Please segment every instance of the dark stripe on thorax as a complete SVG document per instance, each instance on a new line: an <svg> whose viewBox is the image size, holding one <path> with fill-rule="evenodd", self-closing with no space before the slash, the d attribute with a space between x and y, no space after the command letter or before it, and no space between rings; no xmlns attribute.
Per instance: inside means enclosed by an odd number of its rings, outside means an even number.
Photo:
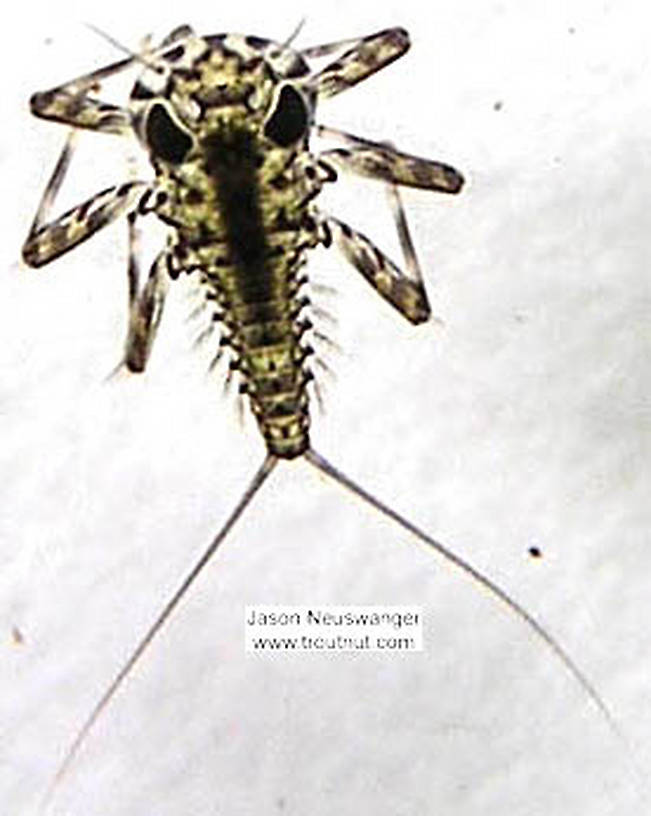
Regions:
<svg viewBox="0 0 651 816"><path fill-rule="evenodd" d="M218 204L225 226L230 253L237 271L238 291L244 303L264 302L272 298L271 276L268 259L269 253L260 206L260 190L258 176L259 155L253 137L244 131L239 130L228 133L215 133L207 137L203 145L206 173L214 179Z"/></svg>

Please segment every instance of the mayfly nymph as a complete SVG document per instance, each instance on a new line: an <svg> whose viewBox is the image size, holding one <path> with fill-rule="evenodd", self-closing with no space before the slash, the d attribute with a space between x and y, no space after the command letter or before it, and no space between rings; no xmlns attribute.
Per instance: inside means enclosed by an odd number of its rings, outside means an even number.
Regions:
<svg viewBox="0 0 651 816"><path fill-rule="evenodd" d="M525 622L549 646L616 730L613 719L601 697L561 646L534 617L489 578L350 479L313 448L310 442L310 301L304 293L306 258L312 248L336 246L382 298L414 326L432 315L398 189L401 185L455 195L464 186L461 174L450 165L405 154L387 143L376 142L316 124L317 104L357 84L402 56L410 46L406 31L394 27L366 37L299 49L257 37L228 34L200 37L184 26L171 33L162 43L32 97L31 110L36 116L68 125L71 132L44 193L23 249L23 258L30 267L45 266L123 215L129 224L129 321L123 363L132 373L145 370L161 318L168 284L182 274L195 276L222 332L215 360L228 353L230 371L235 373L266 446L265 459L227 520L117 674L78 733L59 768L55 782L62 778L97 718L278 463L300 457L383 514L474 579ZM82 129L137 138L147 153L154 171L154 180L128 180L105 189L53 220L47 220L72 158L75 133ZM404 272L362 233L316 207L316 200L325 185L335 182L340 170L384 182L389 192L405 267ZM167 226L167 241L142 281L136 236L138 220L151 213ZM143 68L125 107L108 103L95 96L104 80L138 64ZM334 140L336 146L312 153L310 137ZM325 67L313 68L313 62L326 59Z"/></svg>

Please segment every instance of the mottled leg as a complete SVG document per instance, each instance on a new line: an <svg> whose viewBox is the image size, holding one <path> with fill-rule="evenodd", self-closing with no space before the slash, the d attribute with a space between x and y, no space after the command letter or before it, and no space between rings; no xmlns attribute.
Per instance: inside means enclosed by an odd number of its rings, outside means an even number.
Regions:
<svg viewBox="0 0 651 816"><path fill-rule="evenodd" d="M407 32L401 28L391 28L363 38L307 48L300 53L307 58L316 58L333 53L343 47L350 46L341 56L311 77L309 81L310 86L316 90L319 99L327 98L343 91L362 81L400 57L408 50L410 44Z"/></svg>
<svg viewBox="0 0 651 816"><path fill-rule="evenodd" d="M319 154L319 162L326 166L331 165L366 177L380 180L389 184L389 198L406 266L406 274L393 264L369 239L333 218L325 222L331 227L338 244L346 256L380 294L413 324L428 320L431 311L424 287L422 274L399 193L399 186L408 186L448 193L459 193L464 181L460 173L448 165L402 153L389 144L378 143L319 126L316 130L321 137L333 137L345 142L348 147L326 150Z"/></svg>
<svg viewBox="0 0 651 816"><path fill-rule="evenodd" d="M168 276L167 272L168 256L167 250L159 254L151 267L144 288L139 281L141 277L139 235L136 223L137 216L133 213L128 220L129 238L128 280L129 284L129 320L124 359L124 364L130 372L137 373L144 372L161 319L168 286Z"/></svg>
<svg viewBox="0 0 651 816"><path fill-rule="evenodd" d="M318 158L343 170L394 184L453 194L460 191L464 182L463 176L454 168L449 165L400 152L390 145L371 141L322 126L317 126L316 131L319 136L337 139L345 143L348 147L331 149L321 152Z"/></svg>
<svg viewBox="0 0 651 816"><path fill-rule="evenodd" d="M23 259L29 266L38 267L43 266L79 244L126 212L135 209L143 198L151 190L148 183L135 181L108 188L68 211L53 221L42 225L46 211L52 204L61 180L59 172L61 163L60 159L48 184L34 222L22 250Z"/></svg>
<svg viewBox="0 0 651 816"><path fill-rule="evenodd" d="M124 135L132 132L130 116L126 109L107 104L88 96L91 91L97 89L101 80L118 72L132 64L138 57L134 55L59 86L51 90L35 94L29 102L34 115L71 125L71 129L63 149L45 189L22 251L25 262L32 267L43 266L83 241L126 211L134 209L151 188L149 184L135 181L105 189L52 221L47 221L67 172L72 158L77 130L84 129Z"/></svg>
<svg viewBox="0 0 651 816"><path fill-rule="evenodd" d="M337 244L345 256L381 296L413 324L423 323L430 317L431 311L411 242L403 212L402 219L405 231L401 236L401 242L406 252L408 267L416 279L412 279L403 272L365 236L333 217L328 217L325 222ZM399 223L399 235L401 227Z"/></svg>
<svg viewBox="0 0 651 816"><path fill-rule="evenodd" d="M105 102L90 95L98 90L102 81L138 63L149 65L161 48L165 48L177 41L192 36L192 28L184 25L176 28L164 39L159 47L153 51L149 47L148 37L141 50L109 65L88 73L48 90L36 93L30 99L31 112L38 117L93 131L123 135L132 134L132 122L128 109ZM123 47L101 31L95 30L118 47Z"/></svg>
<svg viewBox="0 0 651 816"><path fill-rule="evenodd" d="M90 93L97 90L101 81L131 66L139 58L135 55L123 59L48 90L35 93L30 100L30 111L38 117L70 125L76 128L89 129L95 131L123 135L130 134L132 130L130 115L126 109L89 96Z"/></svg>

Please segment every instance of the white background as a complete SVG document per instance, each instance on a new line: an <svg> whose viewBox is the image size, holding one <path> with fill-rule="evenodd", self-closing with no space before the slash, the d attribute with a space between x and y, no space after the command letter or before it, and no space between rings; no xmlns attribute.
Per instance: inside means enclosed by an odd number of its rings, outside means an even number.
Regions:
<svg viewBox="0 0 651 816"><path fill-rule="evenodd" d="M125 226L118 223L49 267L35 272L19 264L19 249L66 131L28 117L28 95L119 58L117 51L81 24L90 21L134 49L148 32L160 37L180 22L191 22L199 32L241 31L284 40L305 15L298 47L404 25L412 35L412 52L384 72L319 109L319 121L450 162L465 173L469 184L458 198L412 191L404 195L439 323L410 328L330 252L313 257L312 274L340 291L323 302L340 320L330 331L345 352L329 359L337 378L326 385L326 415L314 411L314 446L349 474L485 571L547 625L607 699L642 771L651 769L651 622L649 347L651 240L651 114L649 97L648 14L644 2L364 2L353 3L179 4L69 3L53 18L41 2L18 3L4 31L1 72L2 250L0 306L0 803L4 814L32 814L81 722L179 580L231 509L264 454L253 424L238 425L234 396L223 396L220 377L204 375L210 350L190 351L200 325L184 321L192 306L181 284L175 287L147 375L104 380L120 357L126 315ZM84 816L324 814L592 815L643 813L630 758L581 689L543 644L486 593L299 462L280 466L234 534L94 729L52 804L52 813ZM405 655L246 655L242 612L247 603L421 605L426 615L425 652ZM87 135L62 206L129 177L117 139ZM344 178L327 205L396 253L382 187ZM531 560L528 547L539 546L544 558Z"/></svg>

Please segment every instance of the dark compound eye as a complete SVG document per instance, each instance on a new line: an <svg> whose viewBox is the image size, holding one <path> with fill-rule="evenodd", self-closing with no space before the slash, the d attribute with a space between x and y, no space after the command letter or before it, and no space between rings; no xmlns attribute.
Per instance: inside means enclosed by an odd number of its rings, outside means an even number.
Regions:
<svg viewBox="0 0 651 816"><path fill-rule="evenodd" d="M146 140L155 158L175 164L181 163L192 146L192 138L176 124L162 104L155 104L148 112L145 131Z"/></svg>
<svg viewBox="0 0 651 816"><path fill-rule="evenodd" d="M304 135L308 126L308 112L301 94L289 85L285 85L280 92L276 106L272 115L265 125L264 131L266 136L281 147L287 147L295 142Z"/></svg>

